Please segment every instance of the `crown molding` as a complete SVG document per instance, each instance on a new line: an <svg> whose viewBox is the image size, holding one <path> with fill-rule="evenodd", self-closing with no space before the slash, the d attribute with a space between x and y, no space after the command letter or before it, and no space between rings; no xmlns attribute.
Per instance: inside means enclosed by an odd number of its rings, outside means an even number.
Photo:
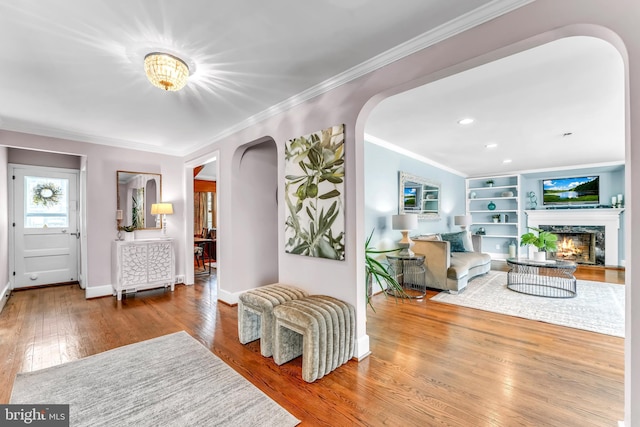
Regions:
<svg viewBox="0 0 640 427"><path fill-rule="evenodd" d="M232 126L217 134L197 148L202 148L207 145L218 141L264 120L286 111L304 102L347 83L355 79L435 44L521 7L535 0L494 0L472 11L453 19L442 25L409 40L339 74L318 84Z"/></svg>
<svg viewBox="0 0 640 427"><path fill-rule="evenodd" d="M411 158L411 159L419 161L456 175L466 178L467 175L450 167L434 161L426 157L419 155L408 150L388 142L387 141L369 134L365 133L364 138L365 141L379 146Z"/></svg>

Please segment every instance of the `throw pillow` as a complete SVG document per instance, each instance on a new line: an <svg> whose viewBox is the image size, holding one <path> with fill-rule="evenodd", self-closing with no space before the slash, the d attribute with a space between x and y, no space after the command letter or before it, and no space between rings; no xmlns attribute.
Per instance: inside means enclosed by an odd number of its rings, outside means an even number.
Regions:
<svg viewBox="0 0 640 427"><path fill-rule="evenodd" d="M451 233L445 233L441 234L442 241L450 241L450 248L451 252L473 252L473 247L469 233L470 232L464 231L459 232Z"/></svg>
<svg viewBox="0 0 640 427"><path fill-rule="evenodd" d="M415 240L432 241L440 241L442 240L439 234L431 234L429 235L421 235L416 238L412 238Z"/></svg>

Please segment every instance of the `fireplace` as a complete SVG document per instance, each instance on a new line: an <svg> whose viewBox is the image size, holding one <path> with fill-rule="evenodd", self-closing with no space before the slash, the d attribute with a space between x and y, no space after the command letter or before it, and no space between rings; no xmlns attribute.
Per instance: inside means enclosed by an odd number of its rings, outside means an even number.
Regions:
<svg viewBox="0 0 640 427"><path fill-rule="evenodd" d="M574 240L574 247L576 243L576 234L593 234L593 237L580 237L580 241L587 240L589 244L589 261L576 260L576 262L592 262L596 265L620 266L619 251L620 215L624 209L602 208L592 208L590 209L563 209L529 210L525 211L527 218L527 226L540 228L549 230L558 235L563 233L572 234L568 238ZM585 244L583 241L580 255L584 260ZM532 251L530 247L528 257L532 256ZM565 236L559 238L561 243ZM595 240L591 246L593 239Z"/></svg>
<svg viewBox="0 0 640 427"><path fill-rule="evenodd" d="M601 226L583 226L551 225L540 225L541 229L552 232L558 236L557 252L555 254L556 259L569 260L580 264L601 265L605 265L605 227Z"/></svg>

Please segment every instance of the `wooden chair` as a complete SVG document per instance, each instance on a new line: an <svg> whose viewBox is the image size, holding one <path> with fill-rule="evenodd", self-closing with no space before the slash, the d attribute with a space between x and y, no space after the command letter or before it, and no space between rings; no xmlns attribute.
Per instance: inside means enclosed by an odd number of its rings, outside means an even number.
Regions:
<svg viewBox="0 0 640 427"><path fill-rule="evenodd" d="M194 255L196 262L196 264L199 268L201 263L202 265L203 270L205 268L204 257L204 249L202 245L203 244L197 244L195 245L194 246Z"/></svg>

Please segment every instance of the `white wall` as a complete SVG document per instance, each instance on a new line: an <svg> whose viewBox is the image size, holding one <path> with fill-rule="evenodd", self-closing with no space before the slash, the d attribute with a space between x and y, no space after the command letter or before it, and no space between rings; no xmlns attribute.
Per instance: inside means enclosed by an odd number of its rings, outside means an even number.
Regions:
<svg viewBox="0 0 640 427"><path fill-rule="evenodd" d="M110 246L117 234L115 217L117 198L116 194L117 188L116 170L125 170L158 173L162 174L162 193L164 201L174 203L174 215L168 216L168 235L177 239L176 255L177 259L176 274L185 274L185 239L182 231L185 220L185 202L183 162L176 157L65 140L0 130L0 146L5 146L55 152L80 156L86 156L87 192L86 196L87 210L87 295L91 297L111 294ZM6 227L0 229L0 254L7 250L8 242L3 240ZM6 224L7 218L6 204L2 204L0 210L0 225ZM150 230L137 232L142 237L160 236L160 230ZM0 265L0 283L8 282L8 270ZM0 181L0 199L6 192L6 185ZM6 179L6 162L0 162L5 170L0 179ZM28 162L29 155L23 159Z"/></svg>
<svg viewBox="0 0 640 427"><path fill-rule="evenodd" d="M9 275L9 257L8 253L9 235L8 215L3 215L0 207L0 311L2 311L8 295ZM8 165L8 148L0 146L0 206L8 206Z"/></svg>

